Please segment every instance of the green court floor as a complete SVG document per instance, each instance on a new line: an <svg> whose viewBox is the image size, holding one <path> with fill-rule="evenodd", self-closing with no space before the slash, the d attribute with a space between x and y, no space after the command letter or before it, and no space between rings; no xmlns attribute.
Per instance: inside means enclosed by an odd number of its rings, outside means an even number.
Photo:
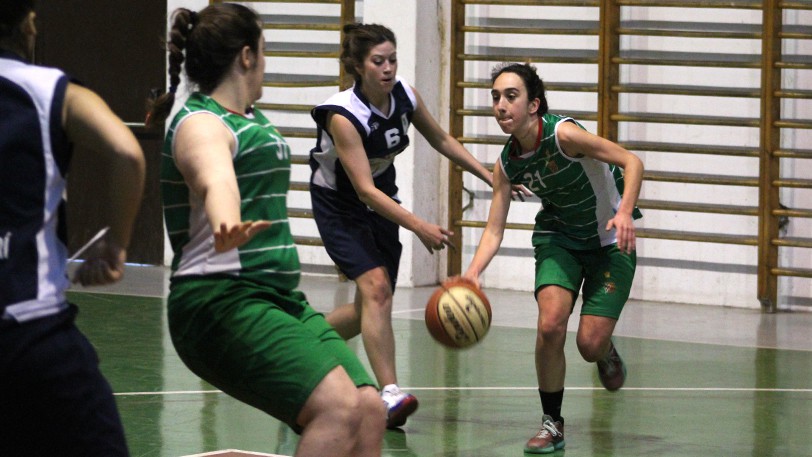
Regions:
<svg viewBox="0 0 812 457"><path fill-rule="evenodd" d="M771 331L805 333L794 348L685 341L664 337L618 335L616 343L630 370L625 388L613 394L600 388L593 365L581 361L571 333L567 346L568 368L564 406L567 446L555 456L812 457L812 347L806 346L809 329L788 325ZM463 352L443 349L430 338L421 319L420 307L432 290L426 288L396 293L402 297L396 307L394 323L400 384L419 398L420 408L401 431L386 432L383 455L390 457L461 457L522 456L524 442L538 430L541 416L533 365L534 311L515 293L488 291L495 313L494 325L482 344ZM113 387L134 457L161 456L175 457L227 449L293 455L297 436L277 421L221 393L191 374L178 359L168 338L160 287L148 294L75 291L68 297L80 307L79 325L99 351L102 369ZM325 309L347 297L334 280L321 280L308 294L315 307ZM669 323L656 323L651 308L642 308L629 314L645 315L639 326L668 328ZM730 316L709 327L719 329L712 337L736 333ZM682 325L701 325L686 319L672 322L676 335ZM366 360L359 340L349 342ZM751 319L764 319L746 310Z"/></svg>

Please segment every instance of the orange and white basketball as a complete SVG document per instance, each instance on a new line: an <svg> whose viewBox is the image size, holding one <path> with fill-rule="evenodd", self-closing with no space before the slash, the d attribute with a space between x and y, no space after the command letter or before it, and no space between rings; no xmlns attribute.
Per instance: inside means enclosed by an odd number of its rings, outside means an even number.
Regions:
<svg viewBox="0 0 812 457"><path fill-rule="evenodd" d="M455 277L443 282L434 292L428 301L425 312L425 321L429 332L436 341L450 348L464 348L472 346L482 340L488 332L491 324L492 314L490 303L484 293L471 282L459 277Z"/></svg>

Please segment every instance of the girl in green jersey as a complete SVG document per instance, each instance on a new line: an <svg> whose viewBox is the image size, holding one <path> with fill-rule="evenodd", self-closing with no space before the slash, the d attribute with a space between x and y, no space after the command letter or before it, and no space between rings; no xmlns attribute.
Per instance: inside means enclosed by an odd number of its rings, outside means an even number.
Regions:
<svg viewBox="0 0 812 457"><path fill-rule="evenodd" d="M380 456L386 414L374 382L344 341L297 289L301 269L287 219L286 197L290 176L290 151L285 139L253 105L261 96L265 71L264 40L260 19L253 10L237 4L215 3L198 13L182 8L175 12L169 43L170 92L157 100L149 121L163 122L173 103L183 61L188 79L198 87L170 123L165 142L161 175L162 196L166 223L174 255L167 308L170 334L179 356L192 371L226 393L281 420L302 435L295 456Z"/></svg>
<svg viewBox="0 0 812 457"><path fill-rule="evenodd" d="M567 324L579 291L583 291L583 303L577 335L577 346L585 361L596 362L601 382L610 392L618 389L624 384L626 369L611 340L615 324L628 297L636 265L634 219L641 217L636 205L642 180L643 164L639 158L615 143L589 133L572 119L548 113L543 84L532 65L508 64L493 69L491 94L494 115L502 131L511 135L495 165L493 195L487 224L474 257L464 276L479 284L479 277L497 252L503 238L511 196L511 185L523 185L542 199L542 209L538 212L532 239L536 259L535 292L538 314L535 360L543 413L542 428L526 444L525 451L531 453L550 453L564 447L562 405L566 365L564 352Z"/></svg>

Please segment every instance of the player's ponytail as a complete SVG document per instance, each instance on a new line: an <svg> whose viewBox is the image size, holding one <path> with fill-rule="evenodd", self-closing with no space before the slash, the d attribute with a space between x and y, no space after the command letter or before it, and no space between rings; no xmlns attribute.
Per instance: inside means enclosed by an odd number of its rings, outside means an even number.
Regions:
<svg viewBox="0 0 812 457"><path fill-rule="evenodd" d="M210 94L222 82L238 54L247 45L260 59L264 50L258 48L262 27L260 19L255 11L242 5L229 3L215 3L205 8L198 13L184 8L177 9L173 15L173 23L167 44L168 58L169 90L152 102L147 119L147 124L155 125L163 123L170 113L180 81L181 68L183 68L190 82L196 85L198 90L205 94Z"/></svg>
<svg viewBox="0 0 812 457"><path fill-rule="evenodd" d="M173 15L173 24L169 34L169 40L167 44L168 58L169 90L165 93L148 101L148 112L146 121L147 127L163 124L170 113L175 100L175 94L180 82L180 76L185 57L183 52L189 35L197 23L197 13L185 8L178 8Z"/></svg>

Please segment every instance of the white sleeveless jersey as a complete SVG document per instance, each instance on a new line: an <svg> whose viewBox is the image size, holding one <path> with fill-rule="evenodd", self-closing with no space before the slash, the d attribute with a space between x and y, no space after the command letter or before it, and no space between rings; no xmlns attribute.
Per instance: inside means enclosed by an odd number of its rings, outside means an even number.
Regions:
<svg viewBox="0 0 812 457"><path fill-rule="evenodd" d="M369 103L357 83L352 87L333 96L313 109L311 114L317 125L317 143L315 148L311 150L310 162L313 172L311 180L313 185L335 190L348 197L357 197L354 189L338 158L331 136L325 129L326 119L330 112L343 116L352 122L361 137L365 151L368 157L374 182L378 189L397 200L397 191L395 169L393 165L395 157L409 145L408 129L417 103L415 95L408 83L399 76L390 95L390 113L382 113Z"/></svg>
<svg viewBox="0 0 812 457"><path fill-rule="evenodd" d="M70 146L62 127L62 110L68 79L60 70L35 66L6 51L0 51L0 196L0 309L0 317L23 322L55 314L67 307L65 291L69 286L67 275L67 252L63 202L68 164L70 160Z"/></svg>

